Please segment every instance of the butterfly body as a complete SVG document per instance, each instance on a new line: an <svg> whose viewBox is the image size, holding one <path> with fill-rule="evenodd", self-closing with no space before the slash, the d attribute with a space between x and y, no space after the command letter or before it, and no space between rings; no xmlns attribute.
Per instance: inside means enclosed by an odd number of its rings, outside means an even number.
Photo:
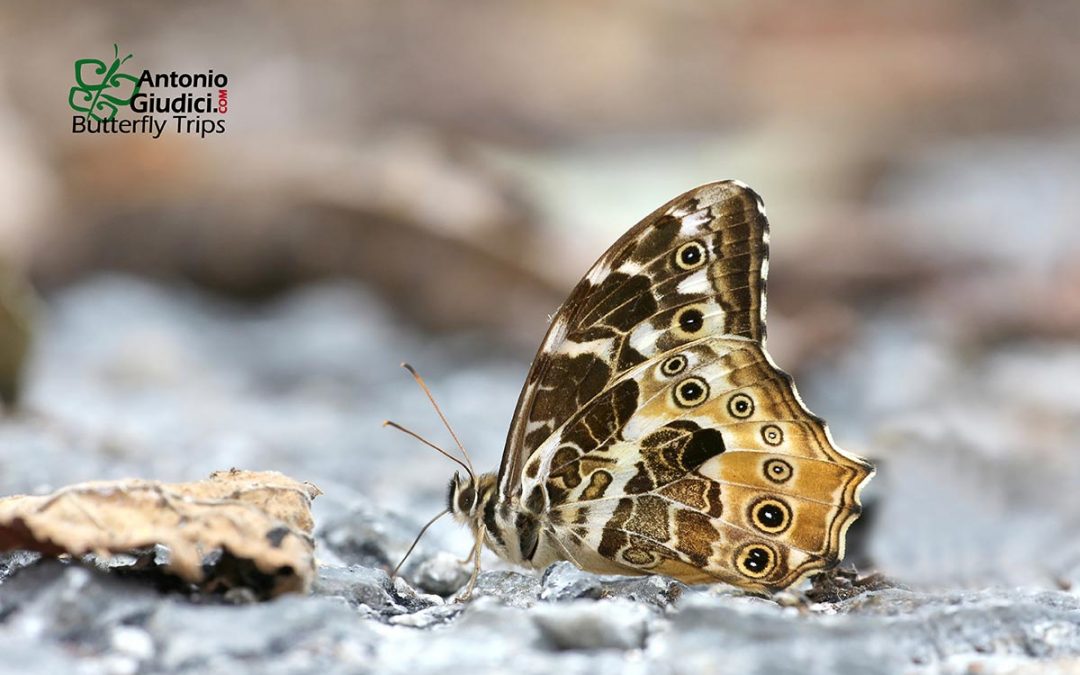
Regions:
<svg viewBox="0 0 1080 675"><path fill-rule="evenodd" d="M459 522L471 527L475 537L501 558L519 566L540 569L558 560L567 560L550 536L551 531L547 526L547 514L534 512L520 505L515 505L499 499L496 483L497 478L495 472L478 475L475 482L456 474L451 482L448 498L451 511ZM475 493L475 506L471 503Z"/></svg>
<svg viewBox="0 0 1080 675"><path fill-rule="evenodd" d="M627 574L665 574L690 583L722 581L754 591L775 591L837 563L843 554L845 532L859 514L859 492L874 471L868 463L835 447L823 421L806 410L789 376L777 368L765 348L766 279L768 268L768 226L760 198L742 183L728 181L706 185L675 198L634 226L598 260L554 317L521 394L498 474L483 474L474 479L455 476L448 495L450 511L497 555L516 564L539 569L557 560L569 560L589 572Z"/></svg>

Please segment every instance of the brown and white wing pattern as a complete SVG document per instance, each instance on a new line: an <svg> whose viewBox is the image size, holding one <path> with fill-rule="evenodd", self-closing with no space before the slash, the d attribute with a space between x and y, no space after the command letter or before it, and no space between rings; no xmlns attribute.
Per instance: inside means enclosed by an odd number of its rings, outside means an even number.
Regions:
<svg viewBox="0 0 1080 675"><path fill-rule="evenodd" d="M657 209L625 234L592 267L554 317L524 385L511 426L499 472L499 489L503 499L515 504L521 495L521 480L526 460L561 426L631 368L705 335L730 335L762 343L765 336L765 288L767 271L768 227L760 197L736 180L709 184L687 192Z"/></svg>
<svg viewBox="0 0 1080 675"><path fill-rule="evenodd" d="M707 337L681 346L630 370L549 438L527 461L538 461L537 478L523 478L526 503L544 513L553 548L589 570L625 573L664 573L690 583L722 581L753 590L772 591L786 587L813 572L833 566L843 556L845 531L859 514L859 491L873 471L867 463L836 449L823 422L807 411L788 376L776 368L758 342L737 338Z"/></svg>
<svg viewBox="0 0 1080 675"><path fill-rule="evenodd" d="M498 477L501 507L540 532L529 537L529 563L538 566L563 557L595 572L667 574L688 582L722 581L763 592L787 587L808 574L834 565L843 556L845 532L859 514L859 491L874 471L869 464L836 448L823 421L806 410L789 376L777 369L764 348L768 229L761 198L739 182L720 182L699 187L667 203L631 229L602 256L556 314L521 394Z"/></svg>

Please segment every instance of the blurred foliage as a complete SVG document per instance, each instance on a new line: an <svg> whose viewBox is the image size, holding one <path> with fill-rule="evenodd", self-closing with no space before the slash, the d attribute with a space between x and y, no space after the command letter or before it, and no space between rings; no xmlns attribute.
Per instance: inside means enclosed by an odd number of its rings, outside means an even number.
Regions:
<svg viewBox="0 0 1080 675"><path fill-rule="evenodd" d="M34 315L34 296L27 284L0 257L0 403L10 409L18 403L20 391L32 340Z"/></svg>
<svg viewBox="0 0 1080 675"><path fill-rule="evenodd" d="M1064 177L1080 168L1080 80L1077 3L884 2L854 7L838 0L802 5L701 0L525 3L473 0L453 4L382 1L311 7L290 4L146 3L21 3L0 7L0 122L0 181L13 207L0 218L0 246L48 290L104 268L183 279L243 295L273 293L310 278L345 275L363 279L387 295L402 312L430 329L481 327L518 345L530 344L563 293L610 241L653 207L692 186L720 178L741 178L764 195L774 224L773 308L797 322L804 305L830 320L805 332L835 342L871 304L935 289L963 295L973 279L1002 278L1074 298L1077 280L1054 275L1080 246L1077 203ZM231 102L226 135L210 138L75 135L70 132L70 111L55 101L71 86L71 62L89 55L108 56L117 41L134 54L127 68L228 73ZM812 342L778 346L793 357L816 351ZM1073 337L1079 328L1075 315L1052 330Z"/></svg>

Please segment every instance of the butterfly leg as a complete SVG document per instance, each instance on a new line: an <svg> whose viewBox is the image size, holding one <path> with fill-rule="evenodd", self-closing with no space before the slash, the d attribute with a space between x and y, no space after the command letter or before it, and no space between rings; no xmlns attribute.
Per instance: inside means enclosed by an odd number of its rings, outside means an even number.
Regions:
<svg viewBox="0 0 1080 675"><path fill-rule="evenodd" d="M459 564L466 565L472 563L477 551L477 547L475 546L470 550L470 554L465 558L458 560Z"/></svg>
<svg viewBox="0 0 1080 675"><path fill-rule="evenodd" d="M473 560L473 570L469 580L464 591L458 594L455 599L459 602L465 602L469 600L476 585L481 568L481 548L486 532L485 528L482 524L477 532L476 539L472 550L466 561Z"/></svg>

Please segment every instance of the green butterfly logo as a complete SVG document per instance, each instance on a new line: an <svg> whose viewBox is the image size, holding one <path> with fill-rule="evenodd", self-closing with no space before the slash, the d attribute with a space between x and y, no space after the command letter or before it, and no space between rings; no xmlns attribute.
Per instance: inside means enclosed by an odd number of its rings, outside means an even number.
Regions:
<svg viewBox="0 0 1080 675"><path fill-rule="evenodd" d="M114 44L114 59L110 65L99 59L78 59L74 64L76 86L72 87L69 94L69 105L74 111L86 113L86 118L102 121L114 118L120 107L129 105L139 89L139 78L119 71L121 65L132 57L132 53L120 60L118 53L118 45Z"/></svg>

